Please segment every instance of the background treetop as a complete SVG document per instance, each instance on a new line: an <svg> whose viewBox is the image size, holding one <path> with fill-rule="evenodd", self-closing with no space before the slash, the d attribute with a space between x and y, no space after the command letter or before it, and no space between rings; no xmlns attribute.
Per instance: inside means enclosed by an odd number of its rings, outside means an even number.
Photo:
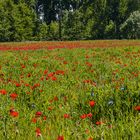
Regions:
<svg viewBox="0 0 140 140"><path fill-rule="evenodd" d="M130 38L136 39L140 38L140 20L138 20L140 17L140 0L79 0L3 0L5 1L0 0L0 41L14 41L37 40L70 40L93 39L121 39L126 38L132 39Z"/></svg>

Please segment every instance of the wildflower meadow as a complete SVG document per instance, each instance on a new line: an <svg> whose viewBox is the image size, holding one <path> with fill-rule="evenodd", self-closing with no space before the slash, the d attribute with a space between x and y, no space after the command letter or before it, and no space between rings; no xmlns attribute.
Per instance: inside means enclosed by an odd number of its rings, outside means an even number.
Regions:
<svg viewBox="0 0 140 140"><path fill-rule="evenodd" d="M6 43L1 43L0 46L0 139L3 140L80 140L140 140L140 41L127 41L102 41L56 42L48 42Z"/></svg>

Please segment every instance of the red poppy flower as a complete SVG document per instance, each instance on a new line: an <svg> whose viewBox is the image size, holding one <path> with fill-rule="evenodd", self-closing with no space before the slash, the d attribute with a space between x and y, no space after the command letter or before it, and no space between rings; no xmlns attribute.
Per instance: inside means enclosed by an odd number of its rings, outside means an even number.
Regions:
<svg viewBox="0 0 140 140"><path fill-rule="evenodd" d="M34 83L34 87L40 87L40 83L36 83L35 85Z"/></svg>
<svg viewBox="0 0 140 140"><path fill-rule="evenodd" d="M18 95L16 93L12 93L11 95L10 93L10 97L13 101L14 100L16 99Z"/></svg>
<svg viewBox="0 0 140 140"><path fill-rule="evenodd" d="M64 114L64 118L70 118L70 115L68 114Z"/></svg>
<svg viewBox="0 0 140 140"><path fill-rule="evenodd" d="M88 62L86 62L86 64L88 67L92 67L92 64Z"/></svg>
<svg viewBox="0 0 140 140"><path fill-rule="evenodd" d="M56 95L54 98L54 101L58 101L58 97Z"/></svg>
<svg viewBox="0 0 140 140"><path fill-rule="evenodd" d="M40 117L42 114L43 113L39 111L38 112L37 111L35 115L37 116L35 117Z"/></svg>
<svg viewBox="0 0 140 140"><path fill-rule="evenodd" d="M46 120L48 118L45 116L44 115L43 120Z"/></svg>
<svg viewBox="0 0 140 140"><path fill-rule="evenodd" d="M85 58L90 58L90 56L86 55Z"/></svg>
<svg viewBox="0 0 140 140"><path fill-rule="evenodd" d="M128 64L124 64L124 67L128 66Z"/></svg>
<svg viewBox="0 0 140 140"><path fill-rule="evenodd" d="M53 99L52 99L48 101L50 102L48 103L52 103L53 101Z"/></svg>
<svg viewBox="0 0 140 140"><path fill-rule="evenodd" d="M25 86L27 87L31 86L30 85L26 83Z"/></svg>
<svg viewBox="0 0 140 140"><path fill-rule="evenodd" d="M54 108L51 106L49 106L48 109L50 111Z"/></svg>
<svg viewBox="0 0 140 140"><path fill-rule="evenodd" d="M97 120L96 125L100 125L104 123L100 121L98 121Z"/></svg>
<svg viewBox="0 0 140 140"><path fill-rule="evenodd" d="M85 119L87 116L88 115L84 114L80 116L81 119Z"/></svg>
<svg viewBox="0 0 140 140"><path fill-rule="evenodd" d="M43 90L40 90L40 92L43 92Z"/></svg>
<svg viewBox="0 0 140 140"><path fill-rule="evenodd" d="M67 61L63 61L63 64L68 64L68 62Z"/></svg>
<svg viewBox="0 0 140 140"><path fill-rule="evenodd" d="M54 81L58 80L57 79L54 75L51 79Z"/></svg>
<svg viewBox="0 0 140 140"><path fill-rule="evenodd" d="M64 137L62 136L58 136L57 140L64 140Z"/></svg>
<svg viewBox="0 0 140 140"><path fill-rule="evenodd" d="M50 77L46 77L46 80L50 79L48 78Z"/></svg>
<svg viewBox="0 0 140 140"><path fill-rule="evenodd" d="M37 66L37 64L33 64L34 68L38 67Z"/></svg>
<svg viewBox="0 0 140 140"><path fill-rule="evenodd" d="M49 73L48 76L49 77L55 76L54 75L53 71L52 73Z"/></svg>
<svg viewBox="0 0 140 140"><path fill-rule="evenodd" d="M92 107L94 107L95 103L95 101L91 100L93 101L89 101L89 105Z"/></svg>
<svg viewBox="0 0 140 140"><path fill-rule="evenodd" d="M31 77L31 73L28 73L27 77Z"/></svg>
<svg viewBox="0 0 140 140"><path fill-rule="evenodd" d="M1 89L0 92L0 94L4 95L8 93L7 92L5 89Z"/></svg>
<svg viewBox="0 0 140 140"><path fill-rule="evenodd" d="M11 109L10 111L10 115L13 117L18 117L19 113L16 111L13 110L15 109Z"/></svg>
<svg viewBox="0 0 140 140"><path fill-rule="evenodd" d="M93 114L92 116L92 113L90 113L86 115L88 116L86 117L92 118Z"/></svg>
<svg viewBox="0 0 140 140"><path fill-rule="evenodd" d="M45 70L44 73L45 76L48 72L48 70Z"/></svg>
<svg viewBox="0 0 140 140"><path fill-rule="evenodd" d="M37 137L41 136L41 132L40 128L36 128L35 133L36 131L36 135Z"/></svg>
<svg viewBox="0 0 140 140"><path fill-rule="evenodd" d="M90 80L85 80L82 82L87 83L92 83L92 81Z"/></svg>
<svg viewBox="0 0 140 140"><path fill-rule="evenodd" d="M134 109L137 111L140 111L140 106L136 106Z"/></svg>
<svg viewBox="0 0 140 140"><path fill-rule="evenodd" d="M23 68L25 68L25 65L20 66Z"/></svg>
<svg viewBox="0 0 140 140"><path fill-rule="evenodd" d="M88 140L93 140L93 138L91 137L89 137Z"/></svg>
<svg viewBox="0 0 140 140"><path fill-rule="evenodd" d="M20 87L22 85L20 83L16 83L16 87Z"/></svg>
<svg viewBox="0 0 140 140"><path fill-rule="evenodd" d="M42 82L44 79L43 75L40 79Z"/></svg>
<svg viewBox="0 0 140 140"><path fill-rule="evenodd" d="M31 122L36 123L37 121L37 119L36 118L32 118Z"/></svg>
<svg viewBox="0 0 140 140"><path fill-rule="evenodd" d="M55 72L57 75L61 75L59 74L64 75L64 71L60 70L58 70Z"/></svg>

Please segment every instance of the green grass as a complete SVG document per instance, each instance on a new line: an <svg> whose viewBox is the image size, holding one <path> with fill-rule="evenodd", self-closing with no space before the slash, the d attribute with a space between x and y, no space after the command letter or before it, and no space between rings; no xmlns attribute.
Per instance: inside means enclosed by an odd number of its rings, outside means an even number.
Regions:
<svg viewBox="0 0 140 140"><path fill-rule="evenodd" d="M0 90L5 89L7 92L4 96L1 90L0 99L0 139L19 140L33 140L37 139L50 140L57 140L59 136L63 136L65 140L87 140L91 137L95 140L140 140L140 112L134 109L135 107L140 105L140 63L139 59L140 55L140 51L139 47L125 47L123 48L109 48L79 49L81 48L69 49L39 50L33 51L11 51L0 52ZM20 114L16 117L11 117L10 112L11 107ZM59 75L55 73L53 77L47 78L49 73L56 72L57 70L61 70ZM19 96L14 101L10 97L10 93L15 93ZM86 117L85 119L81 119L81 115L92 113L92 117ZM41 136L36 137L36 128L40 128ZM42 116L38 117L34 114L38 111L42 112ZM89 103L91 100L95 101L95 105L92 108ZM69 118L64 118L64 114L69 114ZM16 83L20 83L21 87L16 87ZM32 123L32 119L37 119L36 123ZM97 122L102 122L102 125L97 125ZM46 116L46 121L42 118ZM45 75L44 70L47 70Z"/></svg>

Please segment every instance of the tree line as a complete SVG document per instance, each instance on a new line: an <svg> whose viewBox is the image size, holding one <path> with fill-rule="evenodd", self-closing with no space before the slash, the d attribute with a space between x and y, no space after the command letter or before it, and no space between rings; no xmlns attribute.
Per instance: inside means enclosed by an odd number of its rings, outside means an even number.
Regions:
<svg viewBox="0 0 140 140"><path fill-rule="evenodd" d="M39 40L81 40L104 39L140 39L140 0L0 0L0 41L16 41Z"/></svg>

